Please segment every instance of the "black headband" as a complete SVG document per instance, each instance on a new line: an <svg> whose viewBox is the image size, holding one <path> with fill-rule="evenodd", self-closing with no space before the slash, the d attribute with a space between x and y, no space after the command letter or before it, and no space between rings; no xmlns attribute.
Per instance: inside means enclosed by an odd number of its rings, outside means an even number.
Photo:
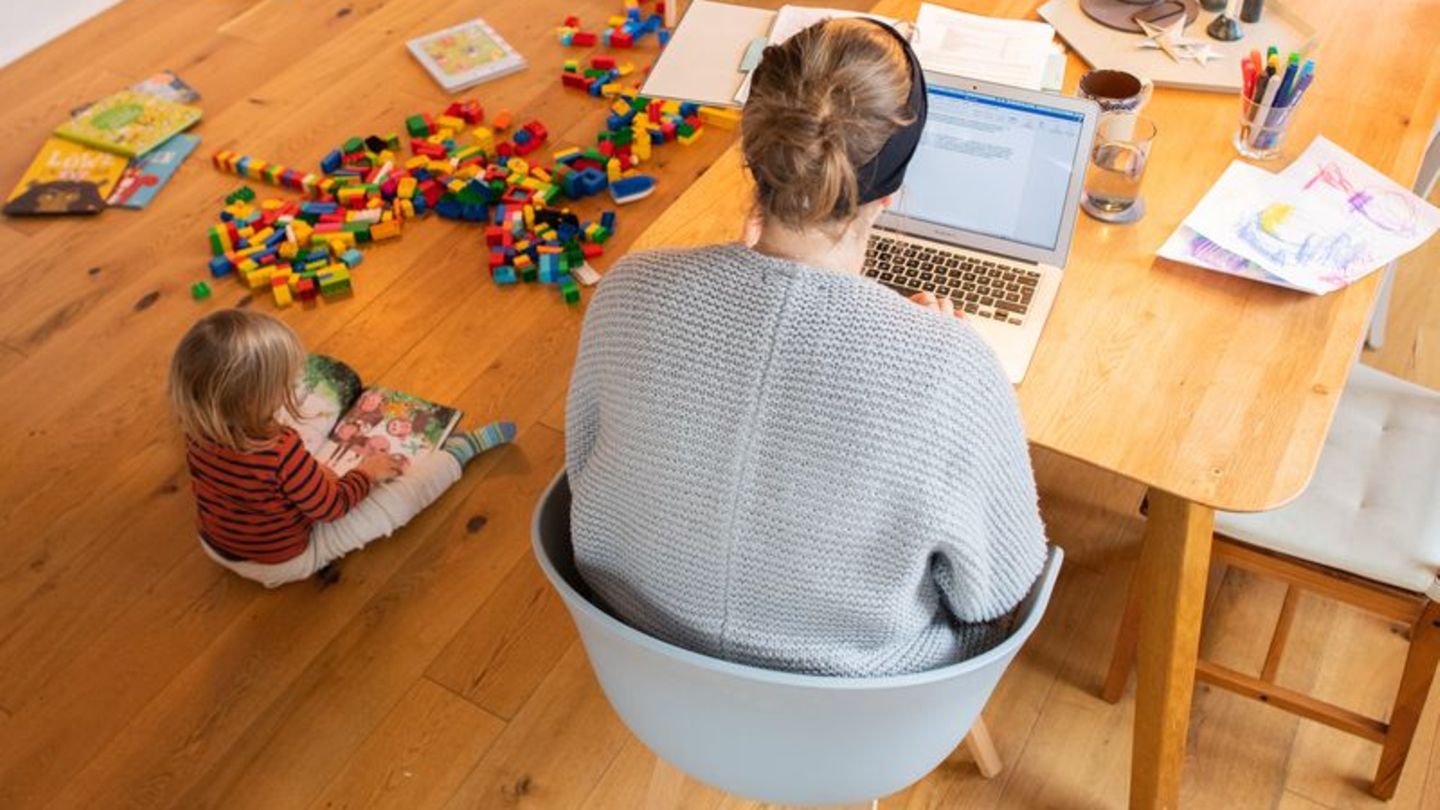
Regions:
<svg viewBox="0 0 1440 810"><path fill-rule="evenodd" d="M870 203L895 193L900 189L908 166L919 144L928 113L928 103L925 78L919 60L906 39L890 26L877 20L863 18L875 23L896 39L905 54L911 75L910 92L905 109L912 120L893 134L875 156L865 164L857 168L860 204Z"/></svg>

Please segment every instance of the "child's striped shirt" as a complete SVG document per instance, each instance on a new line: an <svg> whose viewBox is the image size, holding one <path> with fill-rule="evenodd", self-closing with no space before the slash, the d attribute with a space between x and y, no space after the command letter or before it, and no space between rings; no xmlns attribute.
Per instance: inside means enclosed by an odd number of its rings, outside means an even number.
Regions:
<svg viewBox="0 0 1440 810"><path fill-rule="evenodd" d="M268 564L283 562L301 554L309 544L312 524L337 520L366 497L373 482L357 469L338 477L309 454L297 433L286 428L270 447L248 452L229 450L205 441L189 438L187 457L198 508L200 534L207 543L224 556Z"/></svg>

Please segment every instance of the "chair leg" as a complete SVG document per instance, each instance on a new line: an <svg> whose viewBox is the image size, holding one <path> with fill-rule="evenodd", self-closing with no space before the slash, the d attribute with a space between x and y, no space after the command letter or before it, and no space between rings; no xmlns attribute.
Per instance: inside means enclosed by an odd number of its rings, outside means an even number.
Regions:
<svg viewBox="0 0 1440 810"><path fill-rule="evenodd" d="M984 718L980 716L971 728L965 740L965 744L974 759L979 771L984 778L991 779L998 775L1003 769L1003 764L986 725Z"/></svg>
<svg viewBox="0 0 1440 810"><path fill-rule="evenodd" d="M1139 628L1140 591L1137 574L1132 574L1128 587L1126 603L1114 644L1111 662L1101 690L1102 699L1113 704L1118 702L1122 697L1135 663L1138 642Z"/></svg>
<svg viewBox="0 0 1440 810"><path fill-rule="evenodd" d="M1429 601L1413 626L1409 649L1371 792L1378 798L1389 800L1394 794L1440 660L1440 603Z"/></svg>
<svg viewBox="0 0 1440 810"><path fill-rule="evenodd" d="M1279 668L1284 647L1288 640L1300 591L1293 585L1288 585L1262 670L1260 678L1264 681L1273 683Z"/></svg>

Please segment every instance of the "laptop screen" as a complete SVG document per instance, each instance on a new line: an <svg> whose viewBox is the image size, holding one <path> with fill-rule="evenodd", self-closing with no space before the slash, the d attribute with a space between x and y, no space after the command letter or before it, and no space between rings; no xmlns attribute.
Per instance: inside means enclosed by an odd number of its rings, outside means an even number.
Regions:
<svg viewBox="0 0 1440 810"><path fill-rule="evenodd" d="M1088 159L1079 149L1084 121L1083 113L931 84L928 91L929 117L893 211L901 216L1049 250L1057 246L1075 162Z"/></svg>

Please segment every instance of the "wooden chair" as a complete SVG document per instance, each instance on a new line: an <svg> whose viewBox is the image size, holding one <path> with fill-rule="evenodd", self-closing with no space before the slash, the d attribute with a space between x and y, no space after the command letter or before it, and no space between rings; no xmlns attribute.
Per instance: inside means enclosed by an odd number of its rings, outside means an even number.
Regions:
<svg viewBox="0 0 1440 810"><path fill-rule="evenodd" d="M1256 677L1201 659L1195 678L1381 744L1382 749L1371 792L1382 800L1393 796L1440 659L1440 410L1440 394L1356 363L1343 394L1314 478L1304 494L1280 509L1254 514L1217 513L1213 561L1282 580L1288 587L1261 672ZM1410 646L1389 721L1369 717L1274 683L1301 590L1340 600L1410 627ZM1134 662L1139 606L1134 580L1102 696L1112 703L1119 700Z"/></svg>

